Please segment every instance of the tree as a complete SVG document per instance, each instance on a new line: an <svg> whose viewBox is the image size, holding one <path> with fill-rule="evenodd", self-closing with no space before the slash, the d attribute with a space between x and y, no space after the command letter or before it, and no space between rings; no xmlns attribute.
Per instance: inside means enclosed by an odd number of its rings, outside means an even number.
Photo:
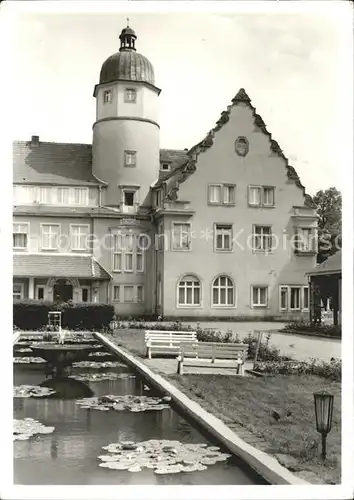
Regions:
<svg viewBox="0 0 354 500"><path fill-rule="evenodd" d="M337 252L341 247L341 234L342 212L342 195L334 186L324 190L319 190L313 198L313 204L317 207L318 225L318 239L319 237L317 262L320 263L327 259L331 255Z"/></svg>

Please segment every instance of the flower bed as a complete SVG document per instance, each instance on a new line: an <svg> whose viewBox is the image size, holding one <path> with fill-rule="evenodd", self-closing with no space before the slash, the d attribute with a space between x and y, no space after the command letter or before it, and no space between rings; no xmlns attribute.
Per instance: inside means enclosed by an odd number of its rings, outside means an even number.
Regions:
<svg viewBox="0 0 354 500"><path fill-rule="evenodd" d="M272 375L282 374L283 375L315 375L335 381L341 381L341 360L335 359L328 363L328 362L313 359L309 362L285 361L261 361L256 363L255 370L257 372Z"/></svg>
<svg viewBox="0 0 354 500"><path fill-rule="evenodd" d="M292 333L299 333L323 336L340 339L342 334L340 325L313 324L309 322L303 321L292 321L287 324L282 331Z"/></svg>

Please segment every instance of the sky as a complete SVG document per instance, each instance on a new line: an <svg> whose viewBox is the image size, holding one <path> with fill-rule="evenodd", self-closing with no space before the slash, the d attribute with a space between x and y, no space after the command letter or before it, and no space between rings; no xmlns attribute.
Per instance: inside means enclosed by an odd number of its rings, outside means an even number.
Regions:
<svg viewBox="0 0 354 500"><path fill-rule="evenodd" d="M76 13L64 11L64 5L76 2L61 2L62 8L53 13L40 11L41 2L36 2L38 8L33 12L18 11L13 17L13 71L16 88L16 106L21 116L13 131L14 139L27 140L33 135L39 135L42 141L91 143L95 111L94 87L98 80L101 66L105 59L119 49L119 34L129 16L131 26L137 33L136 49L148 58L154 66L156 86L162 89L159 99L161 148L188 149L205 137L240 88L245 88L258 112L296 170L309 193L332 186L342 188L344 176L339 175L342 164L339 151L346 147L343 143L343 114L348 112L343 84L351 69L345 60L349 33L352 38L351 19L343 17L339 11L324 9L321 1L313 11L299 9L295 12L284 11L279 4L279 10L225 11L221 9L177 12L162 11L142 13L136 11L137 2L131 2L120 12L83 12L86 2L82 2ZM167 2L156 2L161 6Z"/></svg>

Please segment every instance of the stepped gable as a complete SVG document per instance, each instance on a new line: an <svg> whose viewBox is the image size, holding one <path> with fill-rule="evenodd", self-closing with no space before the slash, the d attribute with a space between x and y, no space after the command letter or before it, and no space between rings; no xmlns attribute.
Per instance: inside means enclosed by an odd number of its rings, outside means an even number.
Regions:
<svg viewBox="0 0 354 500"><path fill-rule="evenodd" d="M286 172L288 179L294 181L297 187L301 188L305 197L305 206L314 207L311 195L305 194L305 188L302 184L298 175L294 167L290 165L288 159L284 154L277 141L273 139L272 134L267 130L266 125L261 116L257 114L256 109L251 103L251 99L242 87L232 100L232 104L228 106L226 110L222 112L220 118L217 120L216 125L201 142L191 148L188 152L190 159L164 179L164 182L180 173L181 175L176 179L171 188L168 184L166 198L168 200L177 200L179 185L186 180L189 176L195 172L196 168L197 159L199 155L208 149L213 145L215 134L228 122L232 108L240 103L244 103L252 109L255 126L259 128L262 132L268 136L270 140L270 149L272 154L279 156L284 160L286 167Z"/></svg>

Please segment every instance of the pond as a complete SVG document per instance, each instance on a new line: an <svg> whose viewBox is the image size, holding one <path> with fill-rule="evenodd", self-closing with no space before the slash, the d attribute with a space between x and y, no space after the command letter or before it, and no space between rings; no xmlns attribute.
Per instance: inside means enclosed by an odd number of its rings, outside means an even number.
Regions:
<svg viewBox="0 0 354 500"><path fill-rule="evenodd" d="M109 395L122 396L127 395L146 396L155 396L153 390L149 388L123 363L113 367L104 367L103 372L112 372L115 379L94 380L94 376L103 371L96 368L80 367L73 368L70 375L57 381L45 375L44 364L38 363L14 363L14 386L28 385L37 386L43 384L58 392L44 397L14 397L14 418L18 420L32 418L47 426L52 426L56 429L50 434L39 434L27 440L14 441L14 484L31 485L96 485L183 484L187 485L216 484L264 484L266 483L234 456L210 466L205 470L172 474L156 474L153 469L145 468L136 473L125 470L113 470L99 465L98 457L108 453L101 449L111 443L127 441L140 442L150 440L175 440L188 445L203 443L211 446L215 444L187 422L183 417L170 407L157 411L101 411L83 408L76 403L77 399ZM29 356L29 352L17 352L21 349L28 349L21 340L20 345L14 346L14 356ZM102 360L106 360L103 349L100 349Z"/></svg>

